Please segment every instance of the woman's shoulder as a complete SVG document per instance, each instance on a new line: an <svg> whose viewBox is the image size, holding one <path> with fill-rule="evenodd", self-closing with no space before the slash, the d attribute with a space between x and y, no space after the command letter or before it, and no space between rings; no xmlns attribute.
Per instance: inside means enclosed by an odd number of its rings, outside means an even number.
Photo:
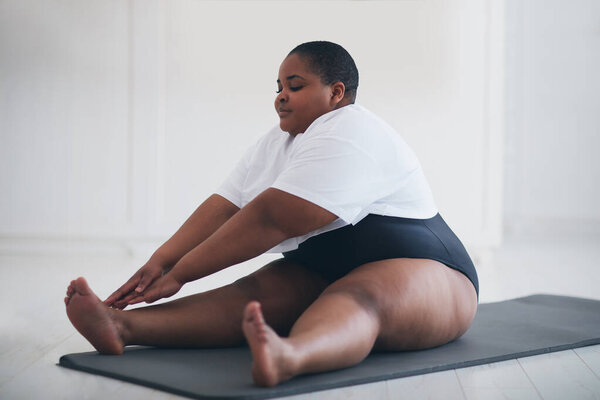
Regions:
<svg viewBox="0 0 600 400"><path fill-rule="evenodd" d="M375 133L395 133L393 128L378 116L363 106L358 104L351 104L323 115L316 120L314 122L309 129L321 131L329 131L333 133L337 131L345 132L346 136L350 132L355 132L364 134Z"/></svg>
<svg viewBox="0 0 600 400"><path fill-rule="evenodd" d="M357 104L350 104L334 110L322 115L316 119L307 130L308 131L317 129L324 126L330 126L339 124L340 122L362 120L368 118L371 113L365 108Z"/></svg>
<svg viewBox="0 0 600 400"><path fill-rule="evenodd" d="M351 141L358 145L369 147L369 143L374 146L396 146L400 137L396 130L375 114L366 108L358 104L352 104L333 111L320 117L310 128L311 132L307 131L308 136L334 138L347 141Z"/></svg>

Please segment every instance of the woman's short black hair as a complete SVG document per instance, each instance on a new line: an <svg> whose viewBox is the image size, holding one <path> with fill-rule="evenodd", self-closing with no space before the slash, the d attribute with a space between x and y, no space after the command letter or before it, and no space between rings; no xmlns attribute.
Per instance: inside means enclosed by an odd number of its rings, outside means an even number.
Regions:
<svg viewBox="0 0 600 400"><path fill-rule="evenodd" d="M338 82L344 83L346 93L345 95L353 104L355 100L359 81L359 76L357 68L354 61L348 52L341 45L326 41L315 41L303 43L295 47L288 55L297 54L305 59L311 72L319 75L323 84L328 85Z"/></svg>

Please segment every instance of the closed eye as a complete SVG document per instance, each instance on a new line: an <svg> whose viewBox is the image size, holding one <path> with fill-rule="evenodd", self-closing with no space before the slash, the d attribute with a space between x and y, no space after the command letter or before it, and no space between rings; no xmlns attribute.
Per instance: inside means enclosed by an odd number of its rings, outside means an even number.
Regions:
<svg viewBox="0 0 600 400"><path fill-rule="evenodd" d="M296 87L290 87L289 89L294 92L295 92L303 88L303 86L298 86ZM277 93L281 93L282 89L280 87L280 89L275 92Z"/></svg>

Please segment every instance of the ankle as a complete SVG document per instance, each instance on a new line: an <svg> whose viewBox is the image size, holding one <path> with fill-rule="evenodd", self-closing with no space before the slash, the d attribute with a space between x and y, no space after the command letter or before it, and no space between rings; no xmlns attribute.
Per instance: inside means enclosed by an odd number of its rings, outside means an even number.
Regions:
<svg viewBox="0 0 600 400"><path fill-rule="evenodd" d="M118 337L123 344L125 346L130 343L130 331L128 327L127 320L125 317L127 311L109 308L109 315L114 324L116 328Z"/></svg>
<svg viewBox="0 0 600 400"><path fill-rule="evenodd" d="M282 357L284 361L284 365L283 366L285 371L293 376L303 373L302 368L303 364L302 359L302 352L299 346L292 340L288 338L281 338L283 343L282 353Z"/></svg>

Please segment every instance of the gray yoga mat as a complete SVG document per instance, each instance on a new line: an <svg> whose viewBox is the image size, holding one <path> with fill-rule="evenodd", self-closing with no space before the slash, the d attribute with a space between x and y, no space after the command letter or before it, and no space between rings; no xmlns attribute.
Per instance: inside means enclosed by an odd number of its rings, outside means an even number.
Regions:
<svg viewBox="0 0 600 400"><path fill-rule="evenodd" d="M547 295L535 295L496 303L481 304L473 324L467 333L454 342L428 350L388 353L373 353L357 366L332 372L300 376L272 388L261 388L254 386L250 373L251 355L247 347L215 349L165 349L141 347L127 348L122 356L100 355L96 352L62 355L59 364L65 367L110 377L198 399L259 399L284 396L458 368L580 347L600 343L600 301L579 298Z"/></svg>

